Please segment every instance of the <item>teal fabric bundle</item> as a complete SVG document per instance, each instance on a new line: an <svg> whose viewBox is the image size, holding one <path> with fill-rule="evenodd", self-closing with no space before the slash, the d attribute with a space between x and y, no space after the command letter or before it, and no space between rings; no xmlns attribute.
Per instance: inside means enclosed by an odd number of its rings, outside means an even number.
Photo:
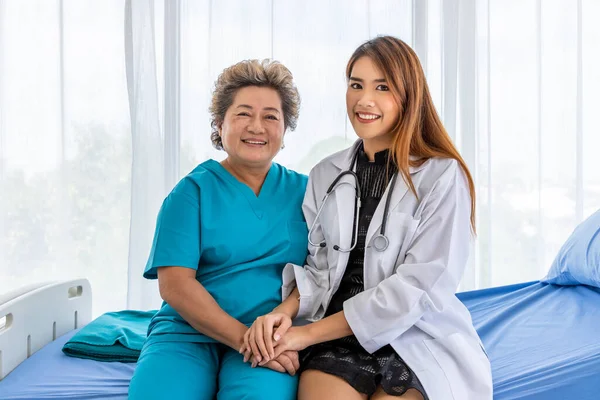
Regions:
<svg viewBox="0 0 600 400"><path fill-rule="evenodd" d="M127 310L123 311L106 313L85 326L66 343L62 349L65 354L73 357L111 362L113 361L131 363L137 362L143 345L146 338L148 326L156 311L146 311Z"/></svg>

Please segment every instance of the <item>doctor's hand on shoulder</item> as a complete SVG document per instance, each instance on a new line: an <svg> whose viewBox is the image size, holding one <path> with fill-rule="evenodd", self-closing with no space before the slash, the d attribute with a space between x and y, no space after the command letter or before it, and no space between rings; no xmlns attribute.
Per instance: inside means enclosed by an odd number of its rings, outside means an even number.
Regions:
<svg viewBox="0 0 600 400"><path fill-rule="evenodd" d="M256 362L262 365L275 358L275 344L279 339L285 335L288 330L292 325L292 319L288 314L277 312L273 312L257 318L252 325L244 335L244 343L240 351L244 356L244 362L248 362L253 357Z"/></svg>

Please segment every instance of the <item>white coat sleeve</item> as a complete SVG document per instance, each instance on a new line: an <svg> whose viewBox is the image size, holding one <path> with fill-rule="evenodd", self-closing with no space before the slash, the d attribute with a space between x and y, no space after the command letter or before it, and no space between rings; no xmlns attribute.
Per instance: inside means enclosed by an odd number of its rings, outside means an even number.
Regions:
<svg viewBox="0 0 600 400"><path fill-rule="evenodd" d="M452 162L436 182L426 198L422 198L423 205L419 223L412 241L409 245L404 262L396 267L395 273L375 286L358 294L344 303L345 316L353 332L363 347L371 353L390 343L415 324L429 308L434 311L443 309L447 299L454 296L467 263L471 237L470 218L471 199L466 178L457 162Z"/></svg>
<svg viewBox="0 0 600 400"><path fill-rule="evenodd" d="M316 247L308 244L308 255L304 266L289 263L284 267L283 274L282 299L285 300L297 285L300 295L300 301L299 310L296 318L311 322L321 319L325 312L323 305L323 299L329 287L329 272L327 266L326 248ZM313 169L310 174L302 207L305 219L309 228L314 223L318 208L317 196L315 190L315 174ZM313 241L319 240L323 235L319 224L313 233Z"/></svg>

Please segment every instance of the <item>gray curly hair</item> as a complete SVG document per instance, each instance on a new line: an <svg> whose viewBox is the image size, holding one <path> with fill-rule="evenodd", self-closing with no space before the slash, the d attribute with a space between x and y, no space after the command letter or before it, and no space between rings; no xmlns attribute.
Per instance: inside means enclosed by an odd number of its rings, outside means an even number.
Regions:
<svg viewBox="0 0 600 400"><path fill-rule="evenodd" d="M244 60L225 69L219 76L215 84L209 109L211 116L211 139L213 146L219 150L223 148L219 130L224 120L226 112L232 104L239 89L250 86L268 87L277 91L281 99L282 109L284 116L284 129L295 130L299 114L300 102L299 93L294 83L292 74L284 65L277 61L266 59L264 60Z"/></svg>

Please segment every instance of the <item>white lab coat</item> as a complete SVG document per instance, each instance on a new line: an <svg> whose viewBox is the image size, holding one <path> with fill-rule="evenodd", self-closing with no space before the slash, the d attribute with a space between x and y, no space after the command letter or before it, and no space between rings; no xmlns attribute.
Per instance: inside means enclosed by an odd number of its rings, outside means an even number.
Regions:
<svg viewBox="0 0 600 400"><path fill-rule="evenodd" d="M492 400L491 368L467 309L456 297L455 293L465 268L472 236L470 228L470 198L466 177L455 160L432 158L419 167L409 169L418 196L418 200L399 175L391 197L386 230L390 246L383 252L376 251L369 243L380 230L384 205L389 185L375 212L367 232L364 262L364 291L343 303L345 316L354 334L363 347L371 354L389 343L419 378L431 400ZM352 183L341 185L330 195L317 223L311 239L315 244L325 239L327 247L310 247L305 267L288 263L284 269L282 293L285 300L297 285L300 293L299 318L312 322L321 319L344 274L349 255L332 249L335 244L349 249L352 235L355 192L353 179L347 175L342 180ZM352 147L324 159L311 171L303 205L304 216L311 227L327 189L339 173L349 168L360 139Z"/></svg>

